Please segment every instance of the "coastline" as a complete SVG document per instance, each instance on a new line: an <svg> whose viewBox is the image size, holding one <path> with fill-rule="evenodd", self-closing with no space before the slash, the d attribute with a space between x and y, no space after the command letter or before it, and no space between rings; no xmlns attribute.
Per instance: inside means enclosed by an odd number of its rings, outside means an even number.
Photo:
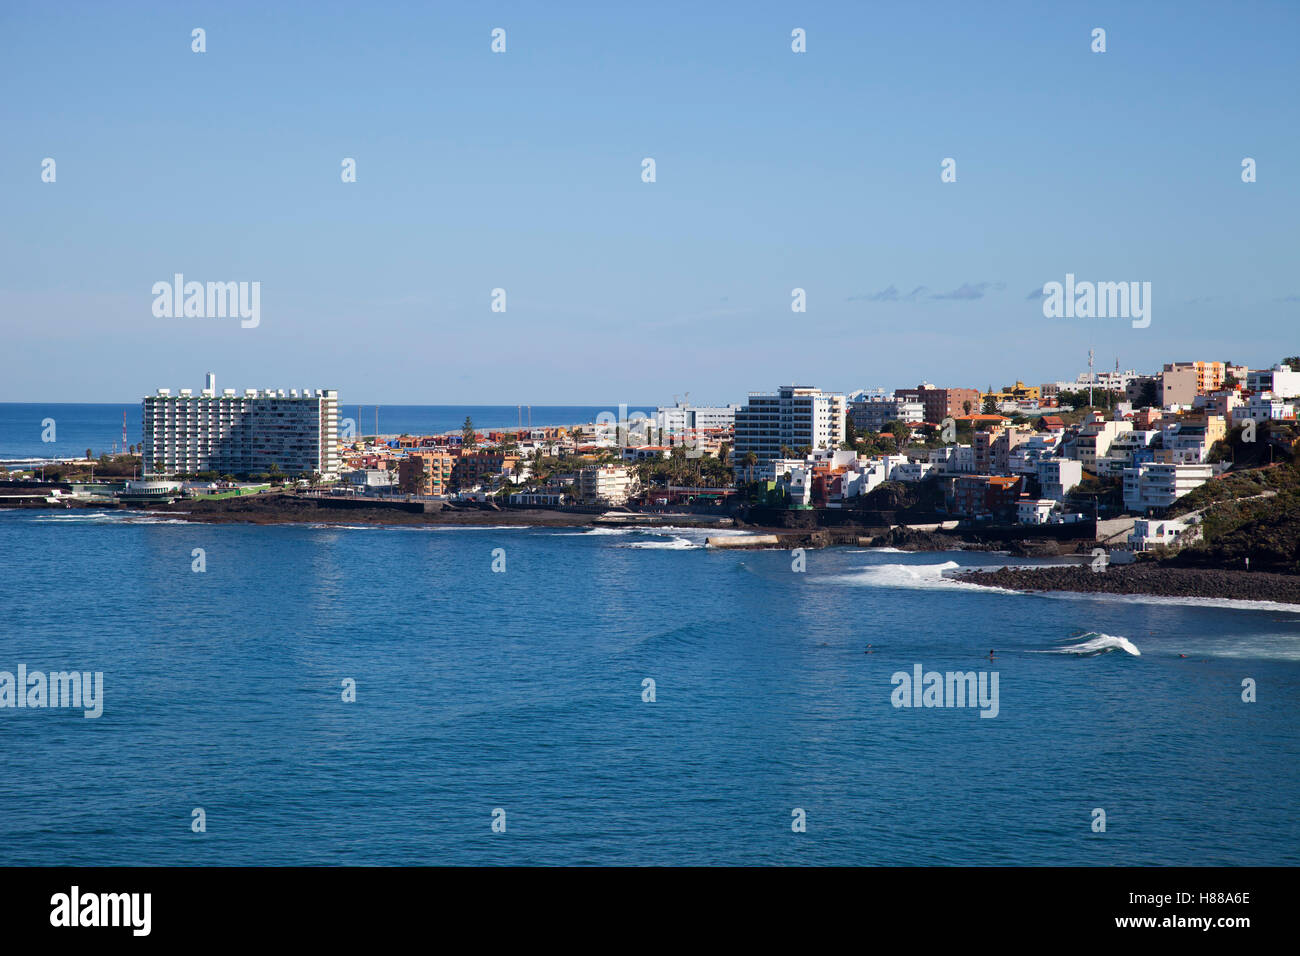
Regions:
<svg viewBox="0 0 1300 956"><path fill-rule="evenodd" d="M140 507L81 503L51 510L107 510L172 517L193 523L273 525L290 524L332 525L591 528L611 525L601 514L538 509L507 509L433 501L324 499L288 494L264 494L239 498L183 500ZM1031 594L1049 592L1246 601L1300 605L1300 575L1221 568L1175 567L1146 562L1134 565L1112 565L1099 574L1085 564L1031 568L1002 567L991 570L963 570L950 575L955 580L979 586ZM1017 546L1015 542L983 542L952 535L898 528L883 533L867 528L796 530L748 524L739 519L723 524L716 515L655 514L650 520L628 524L636 528L689 527L722 532L708 543L719 550L777 550L852 547L941 554L959 551L988 552L998 551L1017 556L1053 557ZM3 510L30 510L31 505Z"/></svg>

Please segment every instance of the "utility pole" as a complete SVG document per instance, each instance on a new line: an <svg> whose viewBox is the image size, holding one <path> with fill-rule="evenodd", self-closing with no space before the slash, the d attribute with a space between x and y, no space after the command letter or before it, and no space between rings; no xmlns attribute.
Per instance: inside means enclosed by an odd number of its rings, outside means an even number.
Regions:
<svg viewBox="0 0 1300 956"><path fill-rule="evenodd" d="M1095 382L1094 359L1094 350L1090 348L1089 353L1089 407L1093 407L1093 383Z"/></svg>

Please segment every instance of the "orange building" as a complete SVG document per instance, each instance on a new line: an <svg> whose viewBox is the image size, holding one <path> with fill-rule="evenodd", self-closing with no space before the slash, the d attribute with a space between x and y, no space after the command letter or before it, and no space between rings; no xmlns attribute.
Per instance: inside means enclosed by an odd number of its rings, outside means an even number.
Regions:
<svg viewBox="0 0 1300 956"><path fill-rule="evenodd" d="M426 495L441 495L447 493L450 483L455 460L453 456L444 451L433 449L414 449L399 463L399 482L401 488L415 494Z"/></svg>

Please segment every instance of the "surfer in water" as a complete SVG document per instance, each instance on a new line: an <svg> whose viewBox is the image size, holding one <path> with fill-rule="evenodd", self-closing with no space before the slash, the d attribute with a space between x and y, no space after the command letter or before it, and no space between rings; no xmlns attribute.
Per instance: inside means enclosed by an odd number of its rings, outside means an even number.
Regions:
<svg viewBox="0 0 1300 956"><path fill-rule="evenodd" d="M874 653L873 649L873 645L869 644L868 643L867 648L864 652L864 654L870 654Z"/></svg>
<svg viewBox="0 0 1300 956"><path fill-rule="evenodd" d="M990 649L988 657L990 661L996 660L995 654L995 650Z"/></svg>

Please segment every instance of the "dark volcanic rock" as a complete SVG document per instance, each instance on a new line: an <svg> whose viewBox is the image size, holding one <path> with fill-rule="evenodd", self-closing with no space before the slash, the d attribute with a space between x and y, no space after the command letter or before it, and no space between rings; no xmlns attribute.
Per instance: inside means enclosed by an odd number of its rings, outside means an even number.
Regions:
<svg viewBox="0 0 1300 956"><path fill-rule="evenodd" d="M1111 566L1102 572L1094 572L1087 565L1025 569L1004 568L988 572L968 571L955 574L955 578L979 585L1025 591L1068 591L1090 593L1128 594L1265 601L1300 604L1300 575L1224 570L1162 567L1150 564Z"/></svg>

